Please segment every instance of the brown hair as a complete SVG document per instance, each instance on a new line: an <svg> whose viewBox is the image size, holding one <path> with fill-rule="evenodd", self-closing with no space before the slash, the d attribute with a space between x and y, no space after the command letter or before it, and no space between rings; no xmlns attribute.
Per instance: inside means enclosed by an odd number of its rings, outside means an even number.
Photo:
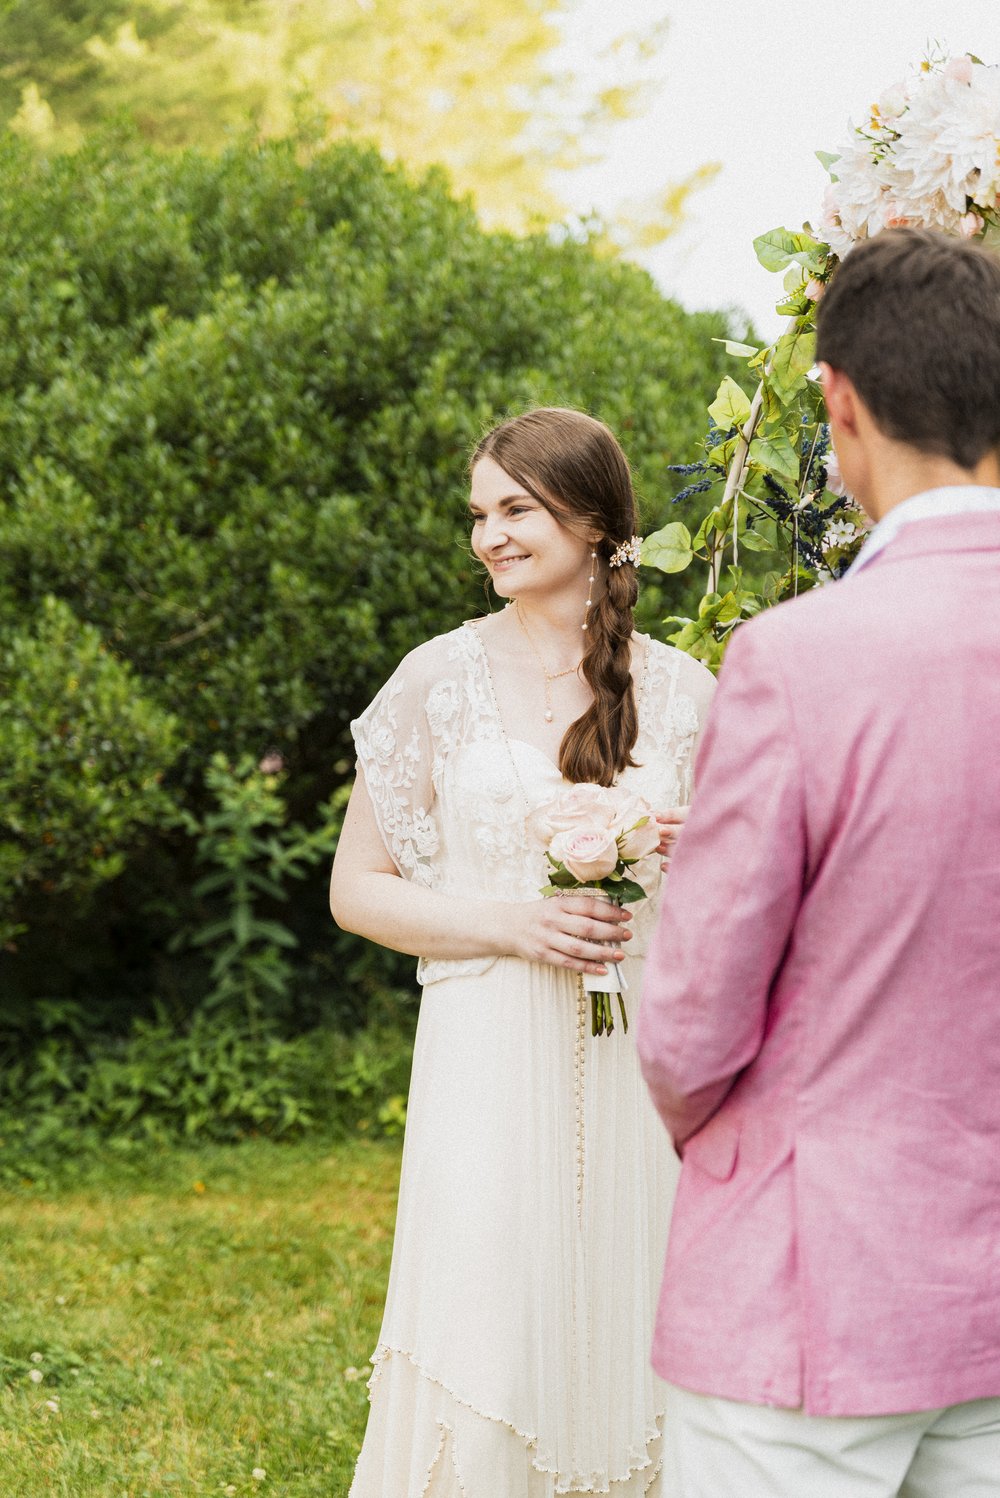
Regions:
<svg viewBox="0 0 1000 1498"><path fill-rule="evenodd" d="M899 228L887 230L853 248L837 270L818 310L817 358L848 375L882 432L923 452L946 456L968 471L1000 443L1000 260L981 247L928 229Z"/></svg>
<svg viewBox="0 0 1000 1498"><path fill-rule="evenodd" d="M576 531L599 536L593 547L605 563L606 585L590 611L581 673L595 695L592 705L567 730L560 747L559 767L566 780L610 785L625 767L633 765L632 753L638 733L638 714L631 672L631 639L638 586L636 568L628 562L612 569L606 565L620 543L629 541L637 531L637 506L627 459L609 427L580 411L560 408L540 408L504 421L481 440L471 457L470 468L487 455L561 522Z"/></svg>

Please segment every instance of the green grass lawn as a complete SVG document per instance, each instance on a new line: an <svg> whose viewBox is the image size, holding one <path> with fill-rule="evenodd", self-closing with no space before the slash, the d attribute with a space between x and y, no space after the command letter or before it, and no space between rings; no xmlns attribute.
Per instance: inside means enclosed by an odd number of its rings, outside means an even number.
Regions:
<svg viewBox="0 0 1000 1498"><path fill-rule="evenodd" d="M73 1186L4 1194L0 1199L0 1498L142 1498L159 1494L344 1498L367 1414L365 1378L378 1329L389 1257L399 1162L399 1144L281 1145L254 1143L151 1155L143 1166L90 1168Z"/></svg>

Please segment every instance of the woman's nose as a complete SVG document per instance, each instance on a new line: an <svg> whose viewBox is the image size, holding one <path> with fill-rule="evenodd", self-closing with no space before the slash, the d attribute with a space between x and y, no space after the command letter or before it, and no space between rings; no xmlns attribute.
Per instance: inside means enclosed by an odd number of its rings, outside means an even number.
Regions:
<svg viewBox="0 0 1000 1498"><path fill-rule="evenodd" d="M482 542L484 549L490 551L507 542L508 536L503 517L497 516L487 516L484 522Z"/></svg>

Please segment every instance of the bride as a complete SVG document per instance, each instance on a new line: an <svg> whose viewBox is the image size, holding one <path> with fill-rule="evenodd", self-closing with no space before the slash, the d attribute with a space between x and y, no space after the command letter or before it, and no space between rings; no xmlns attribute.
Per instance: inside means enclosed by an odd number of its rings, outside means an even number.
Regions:
<svg viewBox="0 0 1000 1498"><path fill-rule="evenodd" d="M690 795L693 746L714 685L709 672L683 653L633 632L638 524L628 464L609 429L575 410L539 409L505 422L483 439L473 456L470 505L473 549L508 607L427 642L409 654L354 726L359 771L333 869L330 905L340 926L419 958L423 994L415 1046L392 1267L370 1389L371 1409L350 1498L547 1498L579 1492L669 1498L660 1476L664 1390L649 1367L648 1352L677 1165L641 1079L632 1040L621 1028L595 1038L579 976L621 959L634 1004L656 900L642 900L631 914L592 896L540 897L545 860L526 832L527 815L572 782L620 783L658 809L665 856Z"/></svg>

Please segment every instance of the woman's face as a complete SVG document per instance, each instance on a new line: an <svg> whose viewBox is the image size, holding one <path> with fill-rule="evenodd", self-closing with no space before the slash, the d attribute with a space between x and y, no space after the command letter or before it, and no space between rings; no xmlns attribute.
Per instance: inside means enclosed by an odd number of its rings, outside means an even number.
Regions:
<svg viewBox="0 0 1000 1498"><path fill-rule="evenodd" d="M490 455L478 459L472 471L470 502L473 552L487 568L497 595L514 598L548 598L564 591L587 597L593 544L571 530L505 472Z"/></svg>

